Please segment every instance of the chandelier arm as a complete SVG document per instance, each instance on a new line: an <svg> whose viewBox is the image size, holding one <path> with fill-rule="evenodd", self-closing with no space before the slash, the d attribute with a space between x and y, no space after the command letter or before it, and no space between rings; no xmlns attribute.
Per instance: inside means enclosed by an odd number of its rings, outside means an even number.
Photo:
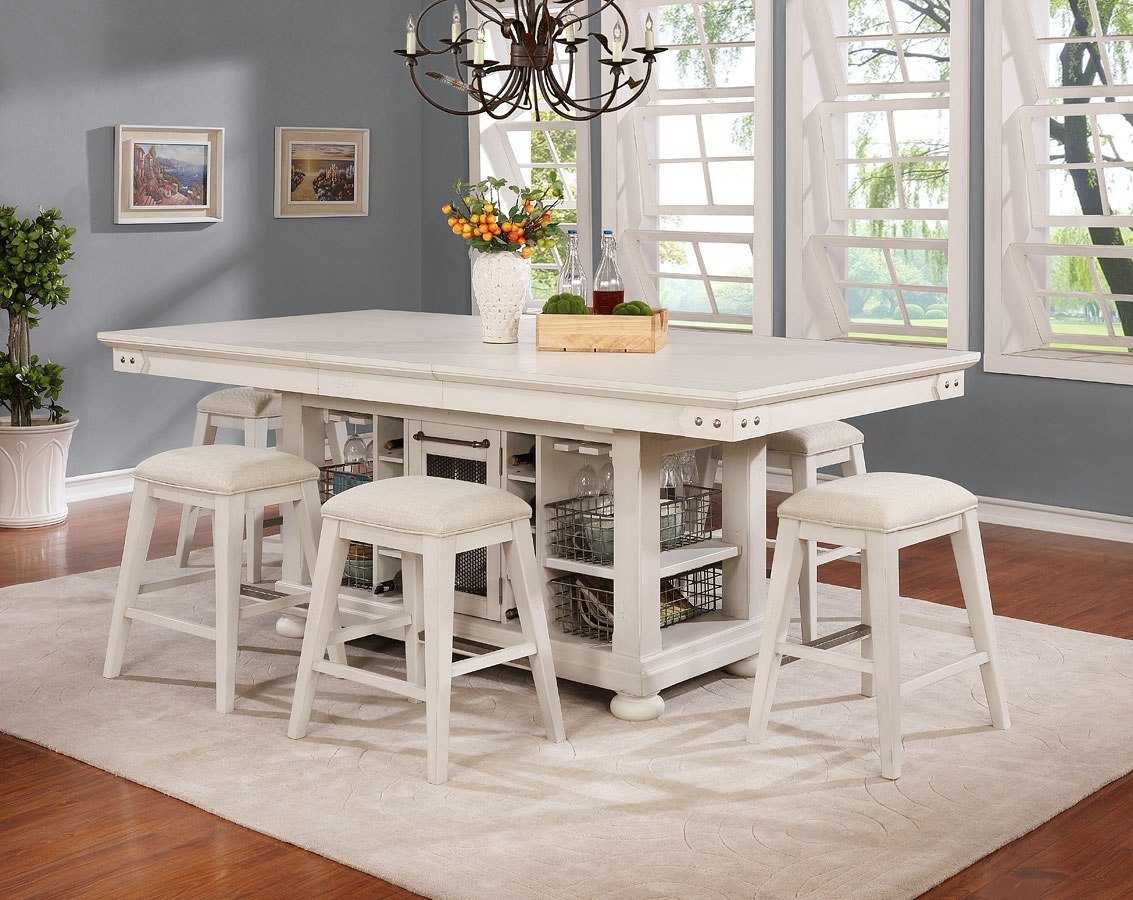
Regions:
<svg viewBox="0 0 1133 900"><path fill-rule="evenodd" d="M544 82L545 87L551 87L556 96L567 109L576 109L584 114L580 116L566 111L560 107L556 107L556 111L565 118L574 121L589 121L611 110L620 88L621 72L614 72L614 82L608 94L597 95L587 100L594 99L606 98L604 104L599 107L589 107L578 101L563 94L559 85L553 82L548 85ZM624 104L616 108L621 109L628 104Z"/></svg>
<svg viewBox="0 0 1133 900"><path fill-rule="evenodd" d="M484 113L494 120L501 121L510 117L519 107L519 100L522 95L523 77L519 70L514 70L499 92L492 101L484 100ZM505 106L506 111L500 114L496 111Z"/></svg>
<svg viewBox="0 0 1133 900"><path fill-rule="evenodd" d="M482 6L483 0L467 0L468 5L486 19L501 27L506 20L501 11L489 6Z"/></svg>
<svg viewBox="0 0 1133 900"><path fill-rule="evenodd" d="M428 47L422 39L420 26L422 22L431 10L443 3L447 3L447 0L436 0L425 7L416 17L415 24L419 56L428 55L433 55L449 51L434 50Z"/></svg>
<svg viewBox="0 0 1133 900"><path fill-rule="evenodd" d="M604 0L604 2L596 9L591 12L583 14L573 13L576 26L581 23L600 14L608 8L613 7L618 13L627 31L627 39L628 37L628 22L623 11L617 6L615 0ZM585 0L573 0L559 12L560 18L564 16L566 12Z"/></svg>
<svg viewBox="0 0 1133 900"><path fill-rule="evenodd" d="M472 92L468 94L482 104L480 109L468 109L462 110L450 108L435 100L424 91L416 76L415 66L410 66L411 81L422 98L433 107L443 112L453 115L468 117L479 115L488 111L482 95L478 97Z"/></svg>

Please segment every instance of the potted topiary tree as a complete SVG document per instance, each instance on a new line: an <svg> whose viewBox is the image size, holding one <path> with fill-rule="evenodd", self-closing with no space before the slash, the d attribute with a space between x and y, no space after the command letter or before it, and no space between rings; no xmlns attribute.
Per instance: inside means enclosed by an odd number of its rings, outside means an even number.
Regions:
<svg viewBox="0 0 1133 900"><path fill-rule="evenodd" d="M65 482L67 459L72 433L77 423L58 402L63 383L62 366L30 354L29 331L39 324L40 310L66 304L69 294L61 266L74 255L69 242L76 230L65 225L57 209L43 210L33 219L19 219L13 206L0 206L0 308L7 312L9 325L7 352L0 355L0 408L8 413L0 416L0 527L32 527L58 523L66 519Z"/></svg>

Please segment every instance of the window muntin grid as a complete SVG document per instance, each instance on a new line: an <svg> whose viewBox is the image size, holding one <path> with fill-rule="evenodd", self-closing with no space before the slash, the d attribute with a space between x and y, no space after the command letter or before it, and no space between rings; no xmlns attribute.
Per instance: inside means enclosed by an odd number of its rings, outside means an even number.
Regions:
<svg viewBox="0 0 1133 900"><path fill-rule="evenodd" d="M831 214L840 219L880 219L884 220L941 219L948 206L949 156L948 99L899 99L868 101L833 101L819 106L831 201Z"/></svg>
<svg viewBox="0 0 1133 900"><path fill-rule="evenodd" d="M1031 2L1026 19L1032 30L1031 52L1036 78L1044 96L1057 97L1080 96L1121 96L1133 93L1133 11L1124 0L1051 0L1047 3ZM1069 85L1063 82L1067 71L1073 72L1077 82ZM1064 70L1064 53L1066 63L1073 68Z"/></svg>
<svg viewBox="0 0 1133 900"><path fill-rule="evenodd" d="M706 90L716 96L749 96L755 88L755 19L754 0L695 0L695 2L656 2L651 4L656 22L658 45L667 47L668 51L660 56L657 66L658 97L694 97Z"/></svg>
<svg viewBox="0 0 1133 900"><path fill-rule="evenodd" d="M646 301L656 306L665 306L679 318L694 321L714 321L750 324L752 312L754 262L750 235L686 231L634 230L624 232L623 242L635 272L647 295Z"/></svg>
<svg viewBox="0 0 1133 900"><path fill-rule="evenodd" d="M634 127L642 189L644 214L650 216L681 215L742 215L751 213L755 200L755 172L751 103L721 103L717 104L686 104L638 108L634 113Z"/></svg>
<svg viewBox="0 0 1133 900"><path fill-rule="evenodd" d="M1133 348L1133 335L1126 335L1122 328L1118 304L1133 304L1133 293L1121 293L1113 290L1106 269L1122 260L1124 265L1133 265L1133 247L1111 247L1090 245L1012 244L1010 250L1014 269L1024 281L1029 307L1044 348L1089 349L1101 352ZM1082 290L1081 268L1087 273L1089 289Z"/></svg>
<svg viewBox="0 0 1133 900"><path fill-rule="evenodd" d="M1089 103L1048 105L1023 108L1020 112L1022 140L1034 223L1040 226L1133 226L1133 127L1127 117L1133 117L1133 102Z"/></svg>
<svg viewBox="0 0 1133 900"><path fill-rule="evenodd" d="M834 47L840 64L836 71L840 94L930 93L946 89L951 70L950 0L919 0L915 4L902 0L859 0L852 9L846 4L836 5L825 3L820 6L821 18L827 33L825 37Z"/></svg>
<svg viewBox="0 0 1133 900"><path fill-rule="evenodd" d="M815 238L812 246L829 296L841 298L836 313L847 336L916 337L927 341L944 342L947 338L948 312L947 268L948 244L947 240L875 238L827 235Z"/></svg>

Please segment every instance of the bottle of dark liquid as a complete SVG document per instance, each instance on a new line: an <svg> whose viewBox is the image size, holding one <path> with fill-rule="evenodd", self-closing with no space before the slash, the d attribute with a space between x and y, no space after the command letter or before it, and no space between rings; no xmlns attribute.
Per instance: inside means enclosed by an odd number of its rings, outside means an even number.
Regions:
<svg viewBox="0 0 1133 900"><path fill-rule="evenodd" d="M508 464L512 466L530 465L534 467L536 459L534 446L529 451L512 455L509 457Z"/></svg>
<svg viewBox="0 0 1133 900"><path fill-rule="evenodd" d="M386 581L375 583L373 590L373 594L381 594L393 592L399 592L403 590L403 584L402 571L399 569L395 574L393 578Z"/></svg>
<svg viewBox="0 0 1133 900"><path fill-rule="evenodd" d="M624 283L618 267L616 252L616 244L612 230L605 230L603 234L601 259L595 275L593 298L594 302L593 309L594 314L610 315L615 307L624 301L625 294Z"/></svg>
<svg viewBox="0 0 1133 900"><path fill-rule="evenodd" d="M399 437L389 440L384 443L384 449L388 451L395 451L403 448L404 443L404 439Z"/></svg>

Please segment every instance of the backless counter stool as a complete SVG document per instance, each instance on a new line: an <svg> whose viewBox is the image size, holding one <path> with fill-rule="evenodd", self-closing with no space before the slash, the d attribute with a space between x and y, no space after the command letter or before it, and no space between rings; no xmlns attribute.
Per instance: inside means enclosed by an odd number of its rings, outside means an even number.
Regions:
<svg viewBox="0 0 1133 900"><path fill-rule="evenodd" d="M193 446L214 445L219 428L239 430L244 433L244 446L252 448L268 448L269 433L282 429L282 398L278 393L245 387L225 389L208 394L198 402L193 441ZM254 583L262 581L262 546L264 523L263 508L248 511L247 522L248 551L247 555L248 581ZM176 555L180 566L186 567L198 518L198 508L186 506L182 512Z"/></svg>
<svg viewBox="0 0 1133 900"><path fill-rule="evenodd" d="M864 434L846 422L834 421L768 435L768 466L790 470L794 494L818 484L818 469L832 465L841 465L844 477L866 472L864 456ZM803 640L808 643L818 637L817 569L819 565L857 554L856 547L818 548L815 541L807 541L805 547L799 582L799 604ZM774 547L774 540L769 540L767 545Z"/></svg>
<svg viewBox="0 0 1133 900"><path fill-rule="evenodd" d="M748 740L755 743L764 737L783 656L817 661L862 672L862 694L877 697L882 775L892 780L900 777L902 761L901 696L950 676L979 665L993 726L1002 730L1011 727L1002 683L992 610L977 516L977 498L959 486L937 478L910 474L872 473L834 480L793 495L778 508L780 522L749 721ZM790 605L808 541L826 542L862 549L862 619L865 626L860 659L841 652L786 642ZM950 534L967 612L967 623L899 610L898 550L902 548ZM976 653L901 683L899 628L902 624L974 638Z"/></svg>
<svg viewBox="0 0 1133 900"><path fill-rule="evenodd" d="M240 582L243 522L246 512L277 503L295 519L305 558L313 569L317 553L316 532L319 513L318 468L300 458L274 450L225 445L211 445L167 451L143 461L134 471L135 483L103 674L109 679L120 675L131 622L137 620L212 640L216 645L216 708L221 713L233 711L239 623L242 619L292 607L307 600L307 595L288 596L260 590L249 593ZM149 612L136 606L139 595L167 588L183 586L213 577L213 569L142 584L141 580L159 499L213 510L216 593L215 627L207 626ZM241 595L254 599L248 606L240 606ZM338 651L335 658L345 661L345 653Z"/></svg>
<svg viewBox="0 0 1133 900"><path fill-rule="evenodd" d="M528 658L548 740L559 743L565 736L543 600L531 536L528 503L505 491L479 484L422 476L400 476L354 487L328 500L322 508L322 532L288 733L293 738L305 737L320 673L345 679L425 702L428 782L442 785L447 779L451 681L455 677L518 659ZM502 543L524 640L516 645L453 662L454 583L456 553ZM341 628L333 621L348 547L352 541L402 550L405 612L364 624ZM339 663L323 659L328 647L400 626L406 629L406 681ZM418 634L424 629L424 660L418 650Z"/></svg>

